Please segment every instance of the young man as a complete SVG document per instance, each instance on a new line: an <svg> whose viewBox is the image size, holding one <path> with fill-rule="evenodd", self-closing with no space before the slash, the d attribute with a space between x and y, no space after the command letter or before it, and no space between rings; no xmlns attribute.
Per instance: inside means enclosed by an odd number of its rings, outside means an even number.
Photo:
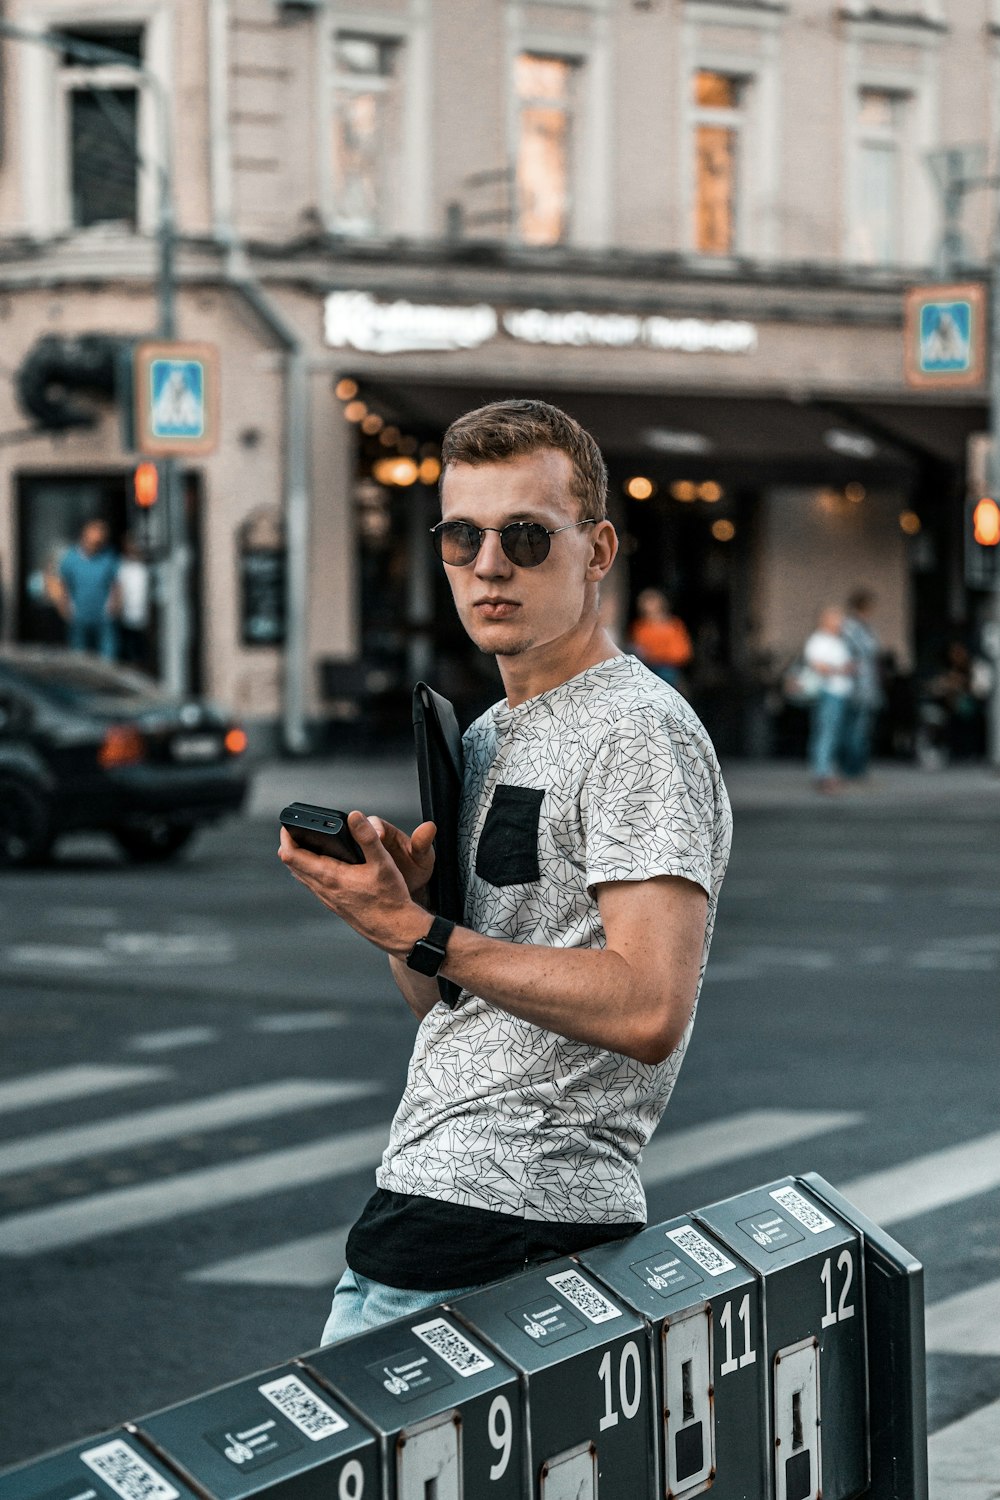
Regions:
<svg viewBox="0 0 1000 1500"><path fill-rule="evenodd" d="M67 626L67 644L74 650L95 652L110 660L116 659L118 652L117 617L120 608L119 559L110 547L107 523L100 519L93 519L83 525L78 543L67 551L59 567L57 590L57 606Z"/></svg>
<svg viewBox="0 0 1000 1500"><path fill-rule="evenodd" d="M420 1023L406 1086L372 1197L355 1226L323 1341L327 1343L520 1270L527 1264L632 1233L646 1222L638 1159L668 1101L687 1045L730 844L731 814L712 745L690 706L633 657L620 652L599 621L599 588L615 559L618 538L606 515L607 472L594 440L567 415L539 401L494 402L454 422L443 444L442 519L433 533L462 624L479 649L496 657L507 696L467 730L459 854L467 903L462 927L433 916L423 904L432 864L432 823L410 834L352 811L349 824L367 857L353 867L298 850L284 831L279 854L292 873L353 928L388 954L394 978ZM454 1011L438 1001L437 971L463 987Z"/></svg>

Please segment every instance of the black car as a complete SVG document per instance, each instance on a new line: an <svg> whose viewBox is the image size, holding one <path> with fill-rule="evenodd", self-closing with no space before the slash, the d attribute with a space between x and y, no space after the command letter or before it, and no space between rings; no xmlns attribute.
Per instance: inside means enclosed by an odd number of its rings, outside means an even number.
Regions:
<svg viewBox="0 0 1000 1500"><path fill-rule="evenodd" d="M107 830L132 861L160 861L172 857L189 841L197 827L239 810L247 796L246 732L205 701L173 696L145 674L87 655L52 648L8 647L0 649L0 866L43 862L60 834L82 830Z"/></svg>

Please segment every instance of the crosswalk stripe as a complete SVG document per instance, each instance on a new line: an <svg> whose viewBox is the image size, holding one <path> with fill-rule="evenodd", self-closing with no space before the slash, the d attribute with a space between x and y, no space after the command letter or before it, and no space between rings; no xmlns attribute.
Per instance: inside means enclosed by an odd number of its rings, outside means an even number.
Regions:
<svg viewBox="0 0 1000 1500"><path fill-rule="evenodd" d="M928 1353L950 1353L974 1356L1000 1357L1000 1278L928 1306L925 1314L926 1345Z"/></svg>
<svg viewBox="0 0 1000 1500"><path fill-rule="evenodd" d="M219 1033L216 1028L208 1026L191 1026L136 1034L128 1039L126 1045L131 1050L148 1053L169 1051L191 1046L206 1045L218 1039Z"/></svg>
<svg viewBox="0 0 1000 1500"><path fill-rule="evenodd" d="M997 1434L1000 1429L1000 1400L982 1407L931 1436L928 1445L929 1473L929 1500L995 1500L1000 1488L1000 1448L997 1443Z"/></svg>
<svg viewBox="0 0 1000 1500"><path fill-rule="evenodd" d="M116 1066L78 1065L12 1079L0 1083L0 1113L55 1103L162 1080L173 1076L168 1069L145 1066Z"/></svg>
<svg viewBox="0 0 1000 1500"><path fill-rule="evenodd" d="M318 1107L377 1093L379 1086L361 1082L328 1080L287 1080L271 1084L234 1090L188 1102L127 1114L89 1125L55 1130L0 1144L0 1175L22 1172L86 1157L120 1151L197 1132L220 1130L249 1120L269 1118L312 1107Z"/></svg>
<svg viewBox="0 0 1000 1500"><path fill-rule="evenodd" d="M643 1183L647 1187L853 1125L858 1124L864 1116L852 1112L800 1111L774 1109L750 1111L681 1130L667 1132L662 1140L655 1139L644 1151L640 1170Z"/></svg>
<svg viewBox="0 0 1000 1500"><path fill-rule="evenodd" d="M656 1141L643 1152L642 1176L646 1187L723 1163L857 1123L863 1117L850 1112L759 1110L743 1113L707 1124L671 1132L663 1141ZM343 1247L348 1230L345 1225L332 1231L274 1246L267 1250L230 1258L192 1273L189 1279L218 1283L278 1285L313 1288L329 1284L343 1270Z"/></svg>
<svg viewBox="0 0 1000 1500"><path fill-rule="evenodd" d="M862 1176L838 1187L840 1192L876 1222L885 1226L924 1214L1000 1187L1000 1130L970 1141L911 1159L895 1167Z"/></svg>
<svg viewBox="0 0 1000 1500"><path fill-rule="evenodd" d="M187 1279L200 1282L230 1284L275 1285L314 1289L323 1286L332 1286L344 1269L346 1243L350 1227L343 1226L334 1230L305 1237L259 1252L230 1258L190 1273Z"/></svg>
<svg viewBox="0 0 1000 1500"><path fill-rule="evenodd" d="M388 1125L381 1124L326 1137L306 1145L274 1151L152 1182L95 1194L79 1201L23 1212L0 1221L0 1254L19 1257L81 1243L101 1237L157 1224L184 1214L214 1210L231 1203L245 1201L371 1168L380 1160L388 1135Z"/></svg>

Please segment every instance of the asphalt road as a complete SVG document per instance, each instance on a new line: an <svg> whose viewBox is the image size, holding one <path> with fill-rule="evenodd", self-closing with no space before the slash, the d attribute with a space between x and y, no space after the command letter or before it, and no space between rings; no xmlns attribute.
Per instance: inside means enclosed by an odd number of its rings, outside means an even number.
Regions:
<svg viewBox="0 0 1000 1500"><path fill-rule="evenodd" d="M363 1203L405 1072L414 1027L378 956L330 917L276 862L273 814L288 797L364 806L404 821L415 809L413 778L393 762L272 767L261 776L249 818L206 834L178 864L136 871L96 838L69 845L51 870L0 876L0 1411L0 1465L11 1464L316 1346L341 1258L344 1231ZM795 770L732 769L737 834L692 1048L645 1167L651 1223L788 1173L817 1170L868 1209L926 1264L931 1450L940 1470L1000 1426L1000 1135L997 1118L996 1008L1000 999L1000 788L987 778L881 773L872 789L834 802L811 798ZM982 1500L1000 1488L1000 1459L979 1488L947 1486L932 1493Z"/></svg>

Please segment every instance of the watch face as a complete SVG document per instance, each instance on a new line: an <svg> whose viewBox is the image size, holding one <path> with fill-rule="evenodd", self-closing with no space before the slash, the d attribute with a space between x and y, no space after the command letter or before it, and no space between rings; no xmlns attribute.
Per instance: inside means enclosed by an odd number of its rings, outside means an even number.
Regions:
<svg viewBox="0 0 1000 1500"><path fill-rule="evenodd" d="M419 939L406 960L408 968L430 977L435 975L444 960L445 951L430 943L425 939Z"/></svg>

